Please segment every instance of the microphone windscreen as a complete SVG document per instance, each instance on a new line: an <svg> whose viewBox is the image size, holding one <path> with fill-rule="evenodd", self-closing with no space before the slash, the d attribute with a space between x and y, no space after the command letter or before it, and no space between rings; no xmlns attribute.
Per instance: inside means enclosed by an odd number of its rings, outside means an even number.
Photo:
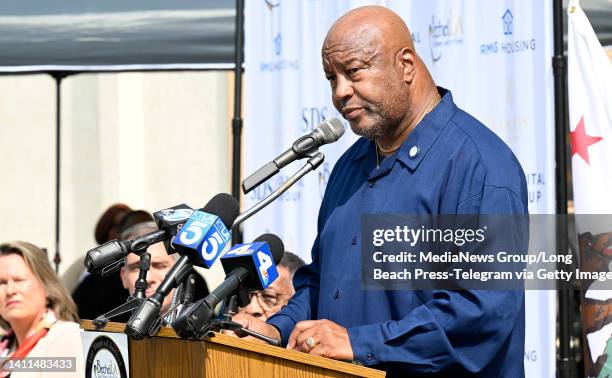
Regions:
<svg viewBox="0 0 612 378"><path fill-rule="evenodd" d="M239 214L239 203L234 197L226 193L220 193L216 195L204 206L202 210L207 213L217 215L228 229L230 228Z"/></svg>
<svg viewBox="0 0 612 378"><path fill-rule="evenodd" d="M278 265L284 253L284 245L281 239L276 235L271 233L267 233L261 235L253 241L256 242L267 242L273 257L275 264Z"/></svg>
<svg viewBox="0 0 612 378"><path fill-rule="evenodd" d="M323 132L325 144L332 143L336 141L342 137L345 131L344 127L341 120L337 117L333 117L328 119L324 119L320 124L319 122L318 128Z"/></svg>

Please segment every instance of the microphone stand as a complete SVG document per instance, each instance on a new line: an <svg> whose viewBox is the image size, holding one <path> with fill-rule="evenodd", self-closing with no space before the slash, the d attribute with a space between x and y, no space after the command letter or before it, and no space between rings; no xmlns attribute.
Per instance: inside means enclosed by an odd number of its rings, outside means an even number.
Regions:
<svg viewBox="0 0 612 378"><path fill-rule="evenodd" d="M280 346L281 341L277 339L272 338L259 333L248 329L243 327L238 323L234 322L230 320L223 320L217 319L210 322L204 330L203 329L198 338L200 338L204 336L213 337L215 332L219 332L222 330L229 330L234 332L240 335L246 335L254 337L267 343L274 346Z"/></svg>
<svg viewBox="0 0 612 378"><path fill-rule="evenodd" d="M193 303L193 300L195 288L195 277L196 273L191 273L184 282L180 284L173 300L171 303L170 307L165 313L161 315L161 318L164 319L164 325L168 324L174 319L179 316L181 311Z"/></svg>
<svg viewBox="0 0 612 378"><path fill-rule="evenodd" d="M116 317L125 313L130 312L140 307L141 304L146 300L146 296L145 292L148 285L146 278L147 273L150 269L151 256L148 252L140 253L139 272L139 276L135 284L135 290L134 295L128 298L127 302L104 314L99 316L92 321L97 330L104 328L111 318Z"/></svg>
<svg viewBox="0 0 612 378"><path fill-rule="evenodd" d="M253 215L261 210L279 197L305 175L316 168L321 165L325 157L323 153L317 151L307 160L306 164L278 188L262 200L243 213L238 216L232 226L232 233L242 223Z"/></svg>
<svg viewBox="0 0 612 378"><path fill-rule="evenodd" d="M323 153L317 151L309 158L304 166L294 174L274 191L265 198L237 217L231 228L232 233L236 232L237 227L247 219L264 208L279 197L305 175L316 168L321 165L325 157ZM212 325L219 326L236 327L230 324L231 315L227 314L223 315L225 320L220 321L195 317L191 319L193 323L205 324L199 329L193 329L195 324L189 324L190 320L183 313L173 321L172 325L176 333L184 338L192 338L195 334L197 339L207 333ZM239 289L229 295L230 298L237 295L241 304L248 304L248 291L241 284ZM273 345L280 345L271 341L265 336L259 334L252 335L250 330L246 330L245 333L261 339ZM207 307L202 305L203 299L191 305L196 306L200 305L203 309ZM189 336L181 336L183 332Z"/></svg>

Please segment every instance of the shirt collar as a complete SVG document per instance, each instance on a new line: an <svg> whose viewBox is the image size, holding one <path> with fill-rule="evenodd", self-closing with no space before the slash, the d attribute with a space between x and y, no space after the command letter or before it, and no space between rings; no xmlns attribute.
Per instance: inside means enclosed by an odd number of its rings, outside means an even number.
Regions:
<svg viewBox="0 0 612 378"><path fill-rule="evenodd" d="M356 150L351 160L356 161L365 157L368 152L373 144L371 140L367 139L368 138L361 137L358 142L359 144L356 148Z"/></svg>
<svg viewBox="0 0 612 378"><path fill-rule="evenodd" d="M409 135L395 155L396 159L400 161L414 171L424 158L431 147L456 111L456 107L453 101L452 95L450 91L438 86L438 90L441 96L441 100L435 108L424 117Z"/></svg>
<svg viewBox="0 0 612 378"><path fill-rule="evenodd" d="M435 141L445 126L456 111L456 107L453 100L452 93L448 90L438 86L438 91L441 96L441 101L431 112L426 115L410 134L406 141L402 145L396 154L390 157L393 160L397 159L412 169L416 169L421 161ZM369 151L375 152L372 141L361 137L362 140L353 156L352 161L361 159L368 154ZM416 146L416 150L412 147ZM413 152L411 155L411 148Z"/></svg>

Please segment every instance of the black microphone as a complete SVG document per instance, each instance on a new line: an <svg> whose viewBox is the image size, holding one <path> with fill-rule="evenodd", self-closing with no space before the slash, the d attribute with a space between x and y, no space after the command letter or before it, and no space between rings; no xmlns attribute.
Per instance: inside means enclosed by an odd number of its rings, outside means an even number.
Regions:
<svg viewBox="0 0 612 378"><path fill-rule="evenodd" d="M272 161L268 163L246 178L242 183L243 192L246 194L259 185L280 171L285 166L296 160L308 157L322 145L335 142L344 134L344 127L341 120L336 117L323 120L312 132L297 139L289 149L284 152Z"/></svg>
<svg viewBox="0 0 612 378"><path fill-rule="evenodd" d="M123 258L130 253L130 242L128 241L112 240L88 251L84 263L88 272L101 275L106 276L116 271L123 266Z"/></svg>
<svg viewBox="0 0 612 378"><path fill-rule="evenodd" d="M240 288L255 290L260 290L270 285L278 276L276 266L284 254L284 245L280 238L273 234L263 234L252 243L235 246L223 256L221 260L227 275L224 281L206 297L196 302L184 310L171 324L176 333L183 338L198 338L214 316L214 309L220 302Z"/></svg>
<svg viewBox="0 0 612 378"><path fill-rule="evenodd" d="M139 309L133 313L126 325L125 329L125 333L137 340L141 339L148 335L152 327L159 318L161 307L165 297L187 277L191 273L193 268L190 259L190 255L182 255L171 269L157 288L155 293L144 301ZM227 194L223 193L217 195L210 200L203 209L204 212L211 214L217 214L225 226L229 228L238 214L238 204L235 198Z"/></svg>
<svg viewBox="0 0 612 378"><path fill-rule="evenodd" d="M176 206L158 211L153 214L153 218L159 229L159 230L164 232L163 235L159 235L159 240L156 240L154 233L142 236L133 240L132 247L135 251L144 247L145 249L149 246L163 240L167 253L171 254L175 252L175 251L171 244L172 239L181 229L191 215L193 214L194 210L185 204L181 204ZM147 235L151 235L149 240L147 239Z"/></svg>
<svg viewBox="0 0 612 378"><path fill-rule="evenodd" d="M184 284L183 290L180 296L179 303L185 306L189 305L193 302L195 291L196 279L195 274L197 273L192 273L187 279Z"/></svg>
<svg viewBox="0 0 612 378"><path fill-rule="evenodd" d="M153 214L154 219L159 229L155 231L141 236L129 241L123 241L113 240L90 250L86 253L85 264L88 272L93 273L98 273L105 276L119 269L123 264L123 258L132 252L139 254L145 251L148 247L161 241L166 241L166 250L170 253L174 251L170 246L169 240L179 232L182 226L193 213L193 209L185 204L181 204L176 206L158 211Z"/></svg>

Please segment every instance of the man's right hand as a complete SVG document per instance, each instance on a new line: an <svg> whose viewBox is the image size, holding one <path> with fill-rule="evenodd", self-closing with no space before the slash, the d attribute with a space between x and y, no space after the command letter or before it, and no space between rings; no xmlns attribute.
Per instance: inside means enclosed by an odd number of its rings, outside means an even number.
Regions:
<svg viewBox="0 0 612 378"><path fill-rule="evenodd" d="M242 327L256 332L275 339L280 340L281 336L277 328L265 322L250 315L243 313L238 313L232 317L232 321L239 323Z"/></svg>

